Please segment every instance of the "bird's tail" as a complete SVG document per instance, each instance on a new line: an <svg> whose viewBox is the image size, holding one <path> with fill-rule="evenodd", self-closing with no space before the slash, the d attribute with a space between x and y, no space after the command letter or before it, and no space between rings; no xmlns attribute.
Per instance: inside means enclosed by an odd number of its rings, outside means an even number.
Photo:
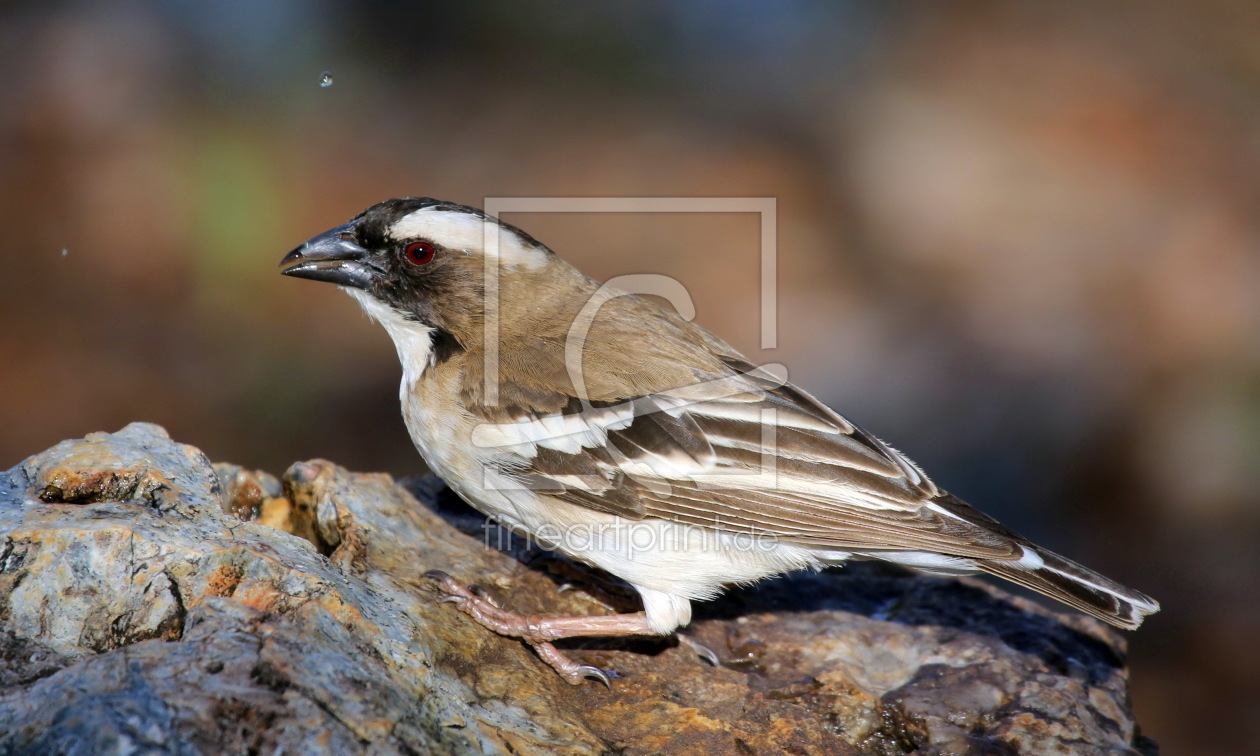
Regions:
<svg viewBox="0 0 1260 756"><path fill-rule="evenodd" d="M1044 594L1111 624L1126 629L1135 629L1141 624L1145 616L1159 611L1161 605L1157 601L1137 591L1130 589L1063 557L1048 551L1021 544L1025 555L1017 561L975 560L976 566L985 572L1000 577Z"/></svg>

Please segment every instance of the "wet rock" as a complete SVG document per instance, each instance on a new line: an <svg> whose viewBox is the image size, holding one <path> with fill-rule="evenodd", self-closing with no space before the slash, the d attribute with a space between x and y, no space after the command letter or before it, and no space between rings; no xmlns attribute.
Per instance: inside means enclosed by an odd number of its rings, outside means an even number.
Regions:
<svg viewBox="0 0 1260 756"><path fill-rule="evenodd" d="M723 664L714 668L674 639L569 643L572 656L618 672L613 688L567 686L520 643L488 633L437 599L423 572L436 567L483 587L513 609L537 613L601 613L634 601L619 583L494 529L431 478L398 485L387 476L350 473L324 460L294 464L281 481L265 473L210 462L196 449L173 442L155 425L134 424L117 433L64 442L0 476L0 753L666 753L931 754L1150 753L1128 706L1123 640L1088 618L1057 615L979 582L927 578L872 564L772 581L699 606L689 636L716 651Z"/></svg>
<svg viewBox="0 0 1260 756"><path fill-rule="evenodd" d="M225 512L241 520L259 520L276 527L287 530L290 503L285 496L282 482L272 474L258 470L250 471L230 463L215 463L213 467L221 486L221 500Z"/></svg>

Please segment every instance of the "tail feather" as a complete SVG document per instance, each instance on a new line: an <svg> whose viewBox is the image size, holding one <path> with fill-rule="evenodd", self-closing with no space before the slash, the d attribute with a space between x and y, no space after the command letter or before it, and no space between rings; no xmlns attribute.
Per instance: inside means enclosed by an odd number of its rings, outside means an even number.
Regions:
<svg viewBox="0 0 1260 756"><path fill-rule="evenodd" d="M985 572L1013 582L1046 595L1113 625L1127 629L1134 629L1140 626L1145 616L1159 611L1161 605L1157 601L1137 591L1130 589L1057 554L1021 544L1025 556L1017 561L975 560L976 566Z"/></svg>

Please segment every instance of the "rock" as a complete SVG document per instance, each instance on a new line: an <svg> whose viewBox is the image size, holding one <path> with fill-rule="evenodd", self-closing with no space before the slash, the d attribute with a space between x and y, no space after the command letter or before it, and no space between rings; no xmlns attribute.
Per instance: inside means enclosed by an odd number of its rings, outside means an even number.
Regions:
<svg viewBox="0 0 1260 756"><path fill-rule="evenodd" d="M384 475L354 474L325 461L297 462L282 479L210 462L197 449L174 442L157 426L134 423L121 431L62 443L0 476L0 753L555 753L1036 754L1150 754L1155 745L1141 737L1128 704L1123 642L1115 632L1086 617L1057 615L980 582L923 577L872 564L772 581L699 606L689 636L715 650L724 664L713 668L673 639L593 641L568 646L573 656L620 673L612 688L567 685L520 643L487 632L442 602L422 574L435 567L484 587L514 609L537 613L596 613L631 599L622 585L491 528L433 479L411 481L406 489Z"/></svg>
<svg viewBox="0 0 1260 756"><path fill-rule="evenodd" d="M286 530L292 530L290 519L291 505L285 496L282 482L274 476L263 471L248 471L237 465L229 463L215 463L213 467L221 486L221 499L223 508L229 514L241 520L253 520Z"/></svg>

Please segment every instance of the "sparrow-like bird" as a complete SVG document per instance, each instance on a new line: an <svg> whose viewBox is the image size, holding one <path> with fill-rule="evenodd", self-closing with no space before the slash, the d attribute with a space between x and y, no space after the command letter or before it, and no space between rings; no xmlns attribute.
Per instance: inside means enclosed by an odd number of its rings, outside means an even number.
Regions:
<svg viewBox="0 0 1260 756"><path fill-rule="evenodd" d="M906 457L770 371L758 368L725 342L667 307L601 286L524 232L477 209L428 198L389 199L291 251L282 261L283 274L338 284L389 332L402 364L401 403L406 426L425 461L448 485L483 513L570 557L603 568L638 589L644 612L586 617L527 617L505 610L477 588L470 589L441 572L432 575L458 608L494 632L523 639L570 684L603 672L570 660L550 644L565 637L671 633L691 620L691 601L713 598L724 586L858 558L880 558L933 574L989 573L1026 586L1121 628L1136 628L1159 603L1025 539L936 485Z"/></svg>

